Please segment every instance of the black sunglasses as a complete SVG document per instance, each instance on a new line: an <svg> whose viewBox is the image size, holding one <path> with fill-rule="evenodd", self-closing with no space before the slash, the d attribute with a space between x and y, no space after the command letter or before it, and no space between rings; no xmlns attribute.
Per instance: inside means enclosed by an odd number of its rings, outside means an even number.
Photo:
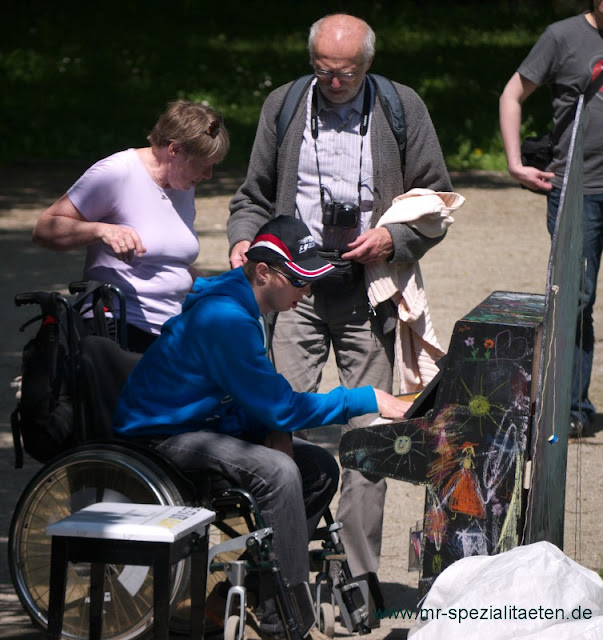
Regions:
<svg viewBox="0 0 603 640"><path fill-rule="evenodd" d="M217 119L212 121L204 132L208 135L213 139L219 135L221 127L223 123L223 119L221 116Z"/></svg>
<svg viewBox="0 0 603 640"><path fill-rule="evenodd" d="M286 278L291 285L296 288L302 288L312 284L308 281L298 279L275 268L272 265L268 264L266 265L272 270Z"/></svg>

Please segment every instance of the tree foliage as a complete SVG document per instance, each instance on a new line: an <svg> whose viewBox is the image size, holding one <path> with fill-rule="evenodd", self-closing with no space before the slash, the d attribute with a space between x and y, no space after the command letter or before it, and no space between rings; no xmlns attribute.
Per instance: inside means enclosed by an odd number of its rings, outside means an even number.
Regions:
<svg viewBox="0 0 603 640"><path fill-rule="evenodd" d="M498 98L506 82L547 24L577 12L579 3L572 0L550 2L494 0L344 2L309 2L287 5L269 0L259 3L236 0L218 5L183 0L170 6L157 3L84 3L68 0L58 3L29 0L5 8L0 47L0 70L5 83L0 98L4 134L0 138L0 160L51 159L96 159L123 148L145 145L148 133L167 102L178 97L207 102L223 113L232 138L232 150L225 164L243 166L249 155L261 104L271 89L309 71L306 41L309 24L326 13L345 11L365 18L377 32L377 54L372 70L415 88L428 104L450 168L504 168L498 124ZM535 131L546 127L550 118L548 93L540 90L526 105L526 130Z"/></svg>

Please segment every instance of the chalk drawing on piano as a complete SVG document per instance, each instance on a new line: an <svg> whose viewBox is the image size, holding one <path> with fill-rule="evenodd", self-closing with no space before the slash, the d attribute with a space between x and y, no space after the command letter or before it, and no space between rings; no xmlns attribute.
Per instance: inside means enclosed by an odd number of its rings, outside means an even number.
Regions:
<svg viewBox="0 0 603 640"><path fill-rule="evenodd" d="M412 446L412 439L407 435L400 435L395 439L394 444L394 451L399 455L406 455L411 452Z"/></svg>
<svg viewBox="0 0 603 640"><path fill-rule="evenodd" d="M525 449L525 433L518 435L517 425L513 422L507 425L506 414L502 421L486 454L483 469L483 485L486 491L486 503L491 502L496 495L501 497L500 484L508 479L508 474L516 460L520 450ZM527 420L524 420L523 431L527 430Z"/></svg>
<svg viewBox="0 0 603 640"><path fill-rule="evenodd" d="M507 551L519 545L520 541L518 532L517 523L521 521L522 507L521 493L523 484L522 480L525 454L524 455L525 448L518 447L516 454L513 493L507 506L505 518L498 532L498 540L495 549L496 552L502 552Z"/></svg>
<svg viewBox="0 0 603 640"><path fill-rule="evenodd" d="M475 336L469 336L464 340L465 344L470 350L471 357L466 359L473 361L489 361L495 344L494 340L490 338L485 339L482 344L476 344ZM484 351L480 357L480 350L483 346Z"/></svg>
<svg viewBox="0 0 603 640"><path fill-rule="evenodd" d="M461 429L473 418L478 418L480 433L483 437L482 419L489 419L498 428L498 423L492 415L491 409L504 410L501 406L491 404L489 398L509 382L504 381L490 392L488 395L484 395L483 388L483 374L479 385L480 387L479 392L475 393L470 390L465 381L461 378L461 383L469 396L469 400L466 406L469 411L469 415L465 422L461 424Z"/></svg>
<svg viewBox="0 0 603 640"><path fill-rule="evenodd" d="M447 541L448 518L433 488L428 485L427 490L427 503L431 505L425 512L423 528L424 532L424 545L428 540L435 548L435 553L431 554L430 568L433 575L437 575L442 572L443 562L440 554L443 544Z"/></svg>
<svg viewBox="0 0 603 640"><path fill-rule="evenodd" d="M491 514L491 533L497 552L510 549L519 543L516 525L521 514L522 470L527 441L528 417L513 415L509 411L504 416L485 457L482 480L486 493L486 503Z"/></svg>
<svg viewBox="0 0 603 640"><path fill-rule="evenodd" d="M433 430L435 434L432 438L430 443L436 455L431 458L426 470L426 477L430 485L438 489L458 466L457 457L458 448L457 443L461 437L452 426L455 424L458 407L454 405L449 405L434 419Z"/></svg>
<svg viewBox="0 0 603 640"><path fill-rule="evenodd" d="M471 412L467 405L458 404L445 407L428 429L430 446L433 453L426 470L427 498L424 522L424 544L431 545L428 568L435 575L452 560L470 555L491 553L512 548L519 543L517 524L521 515L523 457L527 444L528 415L517 416L512 407L503 408L496 405L483 406L483 410ZM481 417L496 425L496 429L489 429L483 438L478 437L475 421ZM463 383L470 400L482 394L475 394ZM471 418L475 427L466 426Z"/></svg>
<svg viewBox="0 0 603 640"><path fill-rule="evenodd" d="M478 362L501 361L499 360L519 361L530 355L532 351L526 338L522 336L513 335L511 331L507 329L495 335L494 338L490 337L483 339L476 339L475 336L469 336L463 339L464 344L469 350L469 356L464 359L467 361Z"/></svg>
<svg viewBox="0 0 603 640"><path fill-rule="evenodd" d="M513 409L524 414L529 414L531 402L530 393L530 383L532 379L531 374L522 367L518 365L515 369L511 377L511 400ZM527 421L526 426L527 429Z"/></svg>
<svg viewBox="0 0 603 640"><path fill-rule="evenodd" d="M456 545L460 547L460 557L465 557L477 555L488 555L488 544L484 529L478 524L474 523L470 528L455 531Z"/></svg>
<svg viewBox="0 0 603 640"><path fill-rule="evenodd" d="M431 505L425 512L424 521L424 536L433 543L437 551L440 551L443 543L446 539L446 534L448 523L448 518L439 500L432 487L427 486L428 500Z"/></svg>
<svg viewBox="0 0 603 640"><path fill-rule="evenodd" d="M515 335L508 329L502 331L495 336L494 357L497 361L503 360L516 361L521 361L534 352L530 346L528 341L525 336Z"/></svg>
<svg viewBox="0 0 603 640"><path fill-rule="evenodd" d="M378 461L378 465L389 465L393 464L394 473L402 475L407 474L412 475L414 471L413 456L419 456L426 459L428 455L424 450L424 433L419 425L415 428L406 428L402 433L398 433L394 430L390 434L381 433L382 447L373 448L371 453Z"/></svg>
<svg viewBox="0 0 603 640"><path fill-rule="evenodd" d="M380 473L387 477L406 478L412 482L426 481L426 468L433 455L430 447L426 446L426 441L430 435L432 424L426 417L397 423L393 422L385 424L352 430L345 435L349 447L339 455L342 462L366 473Z"/></svg>
<svg viewBox="0 0 603 640"><path fill-rule="evenodd" d="M461 445L460 467L450 478L444 487L442 493L442 503L447 504L451 511L461 513L476 518L485 518L486 513L485 506L485 501L480 487L478 478L474 470L475 447L479 444L467 441Z"/></svg>

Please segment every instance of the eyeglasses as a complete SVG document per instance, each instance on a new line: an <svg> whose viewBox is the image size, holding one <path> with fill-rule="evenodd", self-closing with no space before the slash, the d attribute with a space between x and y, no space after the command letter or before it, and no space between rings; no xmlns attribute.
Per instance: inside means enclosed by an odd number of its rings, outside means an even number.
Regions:
<svg viewBox="0 0 603 640"><path fill-rule="evenodd" d="M204 132L204 133L208 135L213 139L219 135L221 127L223 122L221 115L220 118L212 121Z"/></svg>
<svg viewBox="0 0 603 640"><path fill-rule="evenodd" d="M314 71L316 76L321 79L331 80L334 76L340 80L352 80L360 73L359 71L349 72L342 72L329 70L317 69L315 67Z"/></svg>
<svg viewBox="0 0 603 640"><path fill-rule="evenodd" d="M269 268L282 276L286 278L291 285L296 288L302 288L307 286L311 284L310 282L303 280L295 278L275 268L272 265L268 264L267 265Z"/></svg>

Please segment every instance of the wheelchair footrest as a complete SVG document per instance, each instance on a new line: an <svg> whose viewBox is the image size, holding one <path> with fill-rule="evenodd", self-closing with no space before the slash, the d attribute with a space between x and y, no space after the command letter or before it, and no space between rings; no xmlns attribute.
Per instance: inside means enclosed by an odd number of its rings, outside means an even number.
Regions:
<svg viewBox="0 0 603 640"><path fill-rule="evenodd" d="M307 582L303 582L293 586L287 586L286 589L288 593L291 605L292 612L294 616L297 627L302 637L305 637L310 630L317 624L317 613L314 604L309 586Z"/></svg>
<svg viewBox="0 0 603 640"><path fill-rule="evenodd" d="M384 601L378 578L373 571L350 579L333 587L333 593L340 610L341 620L349 632L369 633L371 629L380 627L380 619L375 616L375 609L383 609Z"/></svg>

